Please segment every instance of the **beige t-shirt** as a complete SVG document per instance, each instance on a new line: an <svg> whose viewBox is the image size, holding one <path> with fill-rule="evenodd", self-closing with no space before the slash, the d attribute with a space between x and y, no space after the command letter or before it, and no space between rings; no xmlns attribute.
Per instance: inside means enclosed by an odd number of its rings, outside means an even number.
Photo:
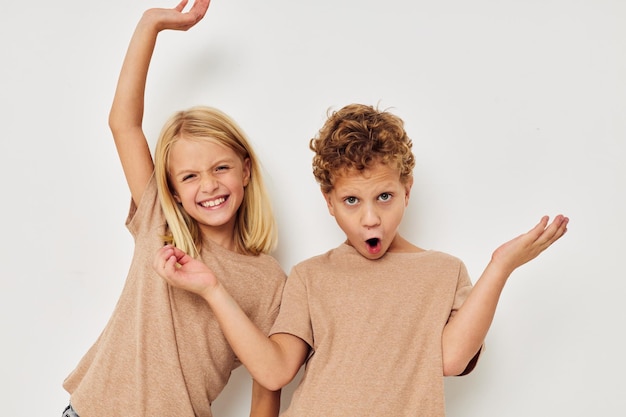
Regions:
<svg viewBox="0 0 626 417"><path fill-rule="evenodd" d="M431 417L444 416L444 396L441 341L443 328L451 316L461 305L471 289L471 283L464 265L459 259L441 252L429 251L418 253L388 253L378 260L367 260L350 246L343 244L337 248L296 265L287 279L279 315L270 333L289 333L301 338L313 348L302 380L294 393L290 406L282 417L426 416Z"/></svg>
<svg viewBox="0 0 626 417"><path fill-rule="evenodd" d="M231 371L240 364L224 337L207 303L196 295L170 286L153 271L152 262L158 248L162 247L165 221L158 200L155 180L153 176L138 207L131 206L127 225L135 240L135 252L125 285L111 318L99 338L64 382L64 387L71 395L70 401L80 417L147 416L211 416L210 404L222 390L229 378ZM275 259L269 255L249 256L234 253L211 242L205 242L201 255L203 261L209 266L246 313L264 332L268 332L277 314L286 274Z"/></svg>

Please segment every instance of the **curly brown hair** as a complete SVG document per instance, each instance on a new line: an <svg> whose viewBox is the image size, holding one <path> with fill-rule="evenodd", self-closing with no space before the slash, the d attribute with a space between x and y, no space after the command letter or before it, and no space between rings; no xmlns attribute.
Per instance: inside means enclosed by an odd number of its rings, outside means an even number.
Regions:
<svg viewBox="0 0 626 417"><path fill-rule="evenodd" d="M411 150L412 142L405 132L403 120L385 110L380 110L370 105L356 104L349 104L339 110L332 112L316 137L310 140L309 147L315 154L312 165L314 175L324 193L330 192L333 188L335 178L349 170L356 170L363 171L378 163L397 167L400 173L400 180L405 182L412 177L412 172L415 165L415 160Z"/></svg>

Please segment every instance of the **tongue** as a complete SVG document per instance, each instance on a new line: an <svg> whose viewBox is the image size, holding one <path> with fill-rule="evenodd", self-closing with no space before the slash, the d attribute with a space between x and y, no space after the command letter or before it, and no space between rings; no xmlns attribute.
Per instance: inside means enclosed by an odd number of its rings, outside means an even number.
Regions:
<svg viewBox="0 0 626 417"><path fill-rule="evenodd" d="M373 239L368 239L366 242L369 253L374 254L376 254L380 252L381 248L380 239L376 238L371 238Z"/></svg>

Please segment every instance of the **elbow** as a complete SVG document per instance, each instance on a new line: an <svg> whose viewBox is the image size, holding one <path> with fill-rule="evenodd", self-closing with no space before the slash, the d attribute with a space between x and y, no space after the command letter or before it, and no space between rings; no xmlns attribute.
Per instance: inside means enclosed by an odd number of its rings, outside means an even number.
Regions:
<svg viewBox="0 0 626 417"><path fill-rule="evenodd" d="M444 352L443 361L443 376L459 376L468 374L474 369L478 361L482 347L481 347L471 356L460 354L455 355L451 354L446 355Z"/></svg>
<svg viewBox="0 0 626 417"><path fill-rule="evenodd" d="M292 381L295 376L295 374L288 372L270 372L254 376L254 379L266 389L270 391L279 391Z"/></svg>
<svg viewBox="0 0 626 417"><path fill-rule="evenodd" d="M444 360L443 365L443 376L456 376L461 375L464 371L467 365L468 364L461 361L452 361L448 360L448 361Z"/></svg>
<svg viewBox="0 0 626 417"><path fill-rule="evenodd" d="M109 115L108 120L108 125L110 130L113 134L114 136L120 132L122 128L122 124L118 117L116 116L115 111L112 110Z"/></svg>
<svg viewBox="0 0 626 417"><path fill-rule="evenodd" d="M278 381L274 381L268 380L270 381L259 381L260 384L264 386L267 390L272 391L278 391L282 389L286 384L287 386L286 382L284 385L282 382Z"/></svg>
<svg viewBox="0 0 626 417"><path fill-rule="evenodd" d="M460 351L456 349L444 349L442 353L443 355L442 359L443 375L446 376L457 376L463 374L468 365L471 358L469 358Z"/></svg>

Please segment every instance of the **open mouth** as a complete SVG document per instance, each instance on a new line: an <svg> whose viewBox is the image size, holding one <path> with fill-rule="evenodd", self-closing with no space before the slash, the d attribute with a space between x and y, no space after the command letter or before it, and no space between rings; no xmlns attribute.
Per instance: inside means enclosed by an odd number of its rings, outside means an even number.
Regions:
<svg viewBox="0 0 626 417"><path fill-rule="evenodd" d="M368 251L372 254L374 254L378 253L381 249L381 240L378 238L370 238L365 241L367 246Z"/></svg>
<svg viewBox="0 0 626 417"><path fill-rule="evenodd" d="M367 245L370 246L376 246L378 244L379 240L378 238L371 238L367 240L366 241Z"/></svg>
<svg viewBox="0 0 626 417"><path fill-rule="evenodd" d="M205 208L210 208L218 206L222 204L226 201L227 197L220 197L213 200L208 200L200 202L199 205Z"/></svg>

